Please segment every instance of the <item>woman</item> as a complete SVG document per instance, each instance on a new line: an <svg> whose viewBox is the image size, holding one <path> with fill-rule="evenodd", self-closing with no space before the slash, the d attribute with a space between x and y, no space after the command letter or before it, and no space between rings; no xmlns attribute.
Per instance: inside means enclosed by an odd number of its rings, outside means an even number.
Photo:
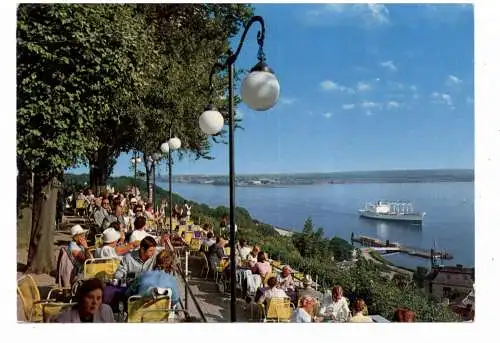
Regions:
<svg viewBox="0 0 500 343"><path fill-rule="evenodd" d="M257 262L253 268L254 275L255 274L259 274L263 279L265 278L267 274L272 272L272 268L270 264L267 260L267 258L265 252L261 251L260 251L257 256Z"/></svg>
<svg viewBox="0 0 500 343"><path fill-rule="evenodd" d="M288 298L288 295L281 289L277 287L278 283L276 277L272 276L274 277L270 277L267 283L268 285L267 289L264 292L259 298L257 302L259 303L263 303L267 300L269 300L272 298Z"/></svg>
<svg viewBox="0 0 500 343"><path fill-rule="evenodd" d="M248 255L246 258L249 262L250 266L253 268L257 262L257 257L260 251L260 247L258 246L254 246L252 250Z"/></svg>
<svg viewBox="0 0 500 343"><path fill-rule="evenodd" d="M54 322L59 323L113 323L114 319L112 310L110 306L102 303L102 300L104 289L102 282L98 279L94 278L83 281L82 285L78 289L76 297L77 303L74 307L63 312L55 318Z"/></svg>
<svg viewBox="0 0 500 343"><path fill-rule="evenodd" d="M299 308L294 311L291 318L291 323L309 323L314 322L320 321L313 317L314 307L315 303L315 299L310 296L306 296L299 299Z"/></svg>
<svg viewBox="0 0 500 343"><path fill-rule="evenodd" d="M414 312L407 309L397 309L394 314L393 318L393 322L415 322L416 318L416 316Z"/></svg>
<svg viewBox="0 0 500 343"><path fill-rule="evenodd" d="M365 316L363 313L366 307L364 300L360 299L356 299L353 304L353 315L349 321L349 322L356 323L369 323L373 322L372 318L368 316Z"/></svg>
<svg viewBox="0 0 500 343"><path fill-rule="evenodd" d="M338 322L347 322L350 316L350 312L348 303L347 299L343 295L343 290L341 286L335 286L332 290L332 301L323 305L320 310L320 315L324 317L328 317Z"/></svg>
<svg viewBox="0 0 500 343"><path fill-rule="evenodd" d="M118 232L114 228L110 227L103 232L103 240L104 246L96 250L96 257L101 258L115 258L121 260L123 255L135 249L139 246L139 242L133 242L120 246L117 245L122 238L122 233ZM115 225L120 226L117 221Z"/></svg>

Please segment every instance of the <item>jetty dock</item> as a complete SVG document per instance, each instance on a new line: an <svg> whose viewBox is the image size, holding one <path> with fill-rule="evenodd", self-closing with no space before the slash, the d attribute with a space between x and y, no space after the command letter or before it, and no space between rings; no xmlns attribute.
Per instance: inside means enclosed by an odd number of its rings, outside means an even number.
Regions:
<svg viewBox="0 0 500 343"><path fill-rule="evenodd" d="M454 257L449 253L443 250L443 251L433 249L427 250L406 246L396 242L391 242L388 240L384 241L379 239L366 236L362 235L355 235L352 232L351 237L351 243L356 242L364 246L371 247L375 250L390 252L398 252L405 253L409 255L424 258L426 259L439 258L443 260L450 260Z"/></svg>

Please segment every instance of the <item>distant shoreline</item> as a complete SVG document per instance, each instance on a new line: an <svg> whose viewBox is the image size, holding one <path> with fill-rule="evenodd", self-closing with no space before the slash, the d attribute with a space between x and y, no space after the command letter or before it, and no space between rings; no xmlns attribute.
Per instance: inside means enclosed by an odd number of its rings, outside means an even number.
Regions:
<svg viewBox="0 0 500 343"><path fill-rule="evenodd" d="M322 182L300 183L292 183L270 184L237 184L236 187L241 188L285 188L293 186L302 186L325 185L330 185L361 184L414 184L421 183L419 184L440 183L474 183L474 180L422 180L414 181L410 180L404 181L396 181L388 180L384 181L380 180L374 181L370 181L362 180L364 181L351 180L353 181L331 182ZM174 180L174 183L179 184L185 184L205 186L213 186L217 187L224 186L228 186L228 183L204 183L200 182L180 181ZM168 178L167 180L161 180L156 182L164 183L168 182Z"/></svg>

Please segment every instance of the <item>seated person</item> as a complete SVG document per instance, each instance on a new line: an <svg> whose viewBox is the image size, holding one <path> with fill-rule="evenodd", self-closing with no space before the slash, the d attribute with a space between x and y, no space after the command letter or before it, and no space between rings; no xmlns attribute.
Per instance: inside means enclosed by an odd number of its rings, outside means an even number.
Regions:
<svg viewBox="0 0 500 343"><path fill-rule="evenodd" d="M324 303L320 309L319 315L326 317L331 317L334 321L344 322L348 320L350 315L349 305L347 299L343 295L343 290L341 286L335 286L332 290L332 301L328 303Z"/></svg>
<svg viewBox="0 0 500 343"><path fill-rule="evenodd" d="M366 309L366 305L363 299L356 299L353 303L353 315L350 319L349 322L356 323L371 323L373 322L372 318L368 316L363 314L364 310Z"/></svg>
<svg viewBox="0 0 500 343"><path fill-rule="evenodd" d="M246 260L248 256L252 250L253 249L248 246L248 241L241 239L239 242L239 249L238 254L240 259L242 260Z"/></svg>
<svg viewBox="0 0 500 343"><path fill-rule="evenodd" d="M265 252L261 251L258 254L257 258L257 262L253 267L253 272L254 274L258 274L262 277L260 278L265 278L267 274L272 272L272 268L270 264L267 260L267 258Z"/></svg>
<svg viewBox="0 0 500 343"><path fill-rule="evenodd" d="M172 304L175 305L180 301L177 281L174 275L176 268L176 258L174 253L169 250L164 250L158 254L155 260L154 270L145 272L138 276L138 277L128 291L129 295L137 294L141 296L147 297L158 294L162 294L167 288L172 290L171 296Z"/></svg>
<svg viewBox="0 0 500 343"><path fill-rule="evenodd" d="M152 237L148 236L140 241L140 246L138 250L135 250L123 256L122 260L115 274L115 278L120 280L125 278L132 274L136 274L152 270L154 267L157 243Z"/></svg>
<svg viewBox="0 0 500 343"><path fill-rule="evenodd" d="M137 217L134 223L134 230L131 235L128 242L143 241L141 240L148 236L152 237L153 236L148 233L147 233L145 229L146 227L146 218L142 216L141 217Z"/></svg>
<svg viewBox="0 0 500 343"><path fill-rule="evenodd" d="M85 235L89 230L84 230L81 226L77 224L71 228L72 241L68 244L68 254L75 268L77 268L77 274L83 271L83 264L86 259L92 258L92 256L88 249L88 245Z"/></svg>
<svg viewBox="0 0 500 343"><path fill-rule="evenodd" d="M291 319L291 323L308 323L320 321L313 317L314 307L316 300L310 296L306 296L299 299L299 308L293 311Z"/></svg>
<svg viewBox="0 0 500 343"><path fill-rule="evenodd" d="M401 308L395 311L392 322L415 322L416 317L414 312L407 309Z"/></svg>
<svg viewBox="0 0 500 343"><path fill-rule="evenodd" d="M285 290L292 290L295 288L293 278L291 272L291 268L288 266L284 266L281 272L281 273L278 274L277 278L279 287Z"/></svg>
<svg viewBox="0 0 500 343"><path fill-rule="evenodd" d="M139 246L139 242L134 242L121 246L117 246L118 241L120 240L122 236L120 232L116 231L114 228L110 227L103 232L103 247L96 250L96 258L111 258L122 259L122 256L137 248Z"/></svg>
<svg viewBox="0 0 500 343"><path fill-rule="evenodd" d="M313 281L310 275L306 275L302 281L303 287L303 288L298 290L298 297L300 298L306 296L310 296L316 299L322 299L323 297L322 293L314 289L312 286Z"/></svg>
<svg viewBox="0 0 500 343"><path fill-rule="evenodd" d="M281 289L277 287L277 278L273 276L269 278L267 284L268 284L268 288L264 291L263 295L259 297L258 303L265 303L263 302L272 298L288 298L288 295Z"/></svg>
<svg viewBox="0 0 500 343"><path fill-rule="evenodd" d="M246 256L246 260L250 261L249 262L251 267L253 267L257 262L257 258L258 254L260 251L260 247L258 246L254 246L251 252Z"/></svg>
<svg viewBox="0 0 500 343"><path fill-rule="evenodd" d="M53 322L60 323L111 323L115 322L112 310L110 306L102 303L104 288L102 283L98 278L84 280L77 291L76 298L77 302L73 308L64 311L55 318Z"/></svg>
<svg viewBox="0 0 500 343"><path fill-rule="evenodd" d="M224 247L226 245L226 241L221 237L217 237L216 242L216 243L210 246L207 254L207 258L210 264L210 268L215 271L217 266L219 265L221 259L225 256Z"/></svg>
<svg viewBox="0 0 500 343"><path fill-rule="evenodd" d="M208 250L212 245L216 243L216 239L213 238L213 234L212 232L208 232L206 239L202 241L201 248L200 246L200 251L208 251Z"/></svg>

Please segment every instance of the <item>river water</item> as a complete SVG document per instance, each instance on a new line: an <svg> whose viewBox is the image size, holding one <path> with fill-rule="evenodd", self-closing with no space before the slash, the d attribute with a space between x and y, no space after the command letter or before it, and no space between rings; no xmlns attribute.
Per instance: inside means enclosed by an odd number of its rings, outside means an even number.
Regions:
<svg viewBox="0 0 500 343"><path fill-rule="evenodd" d="M474 183L470 182L450 183L349 184L294 186L280 188L262 187L237 187L236 192L236 205L246 208L254 219L280 227L301 231L307 217L311 217L315 227L322 227L326 237L338 236L349 241L351 233L362 234L384 240L396 241L402 244L423 249L429 249L435 246L439 249L448 251L454 256L454 260L442 261L446 265L462 264L466 266L474 266ZM385 222L359 218L357 210L364 207L367 201L380 200L405 200L413 202L416 211L427 212L422 226ZM228 187L222 186L187 184L173 184L173 191L188 199L214 207L221 205L228 206ZM430 266L430 262L425 259L399 254L392 254L386 258L397 264L412 267L419 265ZM160 188L168 189L168 183L159 183Z"/></svg>

